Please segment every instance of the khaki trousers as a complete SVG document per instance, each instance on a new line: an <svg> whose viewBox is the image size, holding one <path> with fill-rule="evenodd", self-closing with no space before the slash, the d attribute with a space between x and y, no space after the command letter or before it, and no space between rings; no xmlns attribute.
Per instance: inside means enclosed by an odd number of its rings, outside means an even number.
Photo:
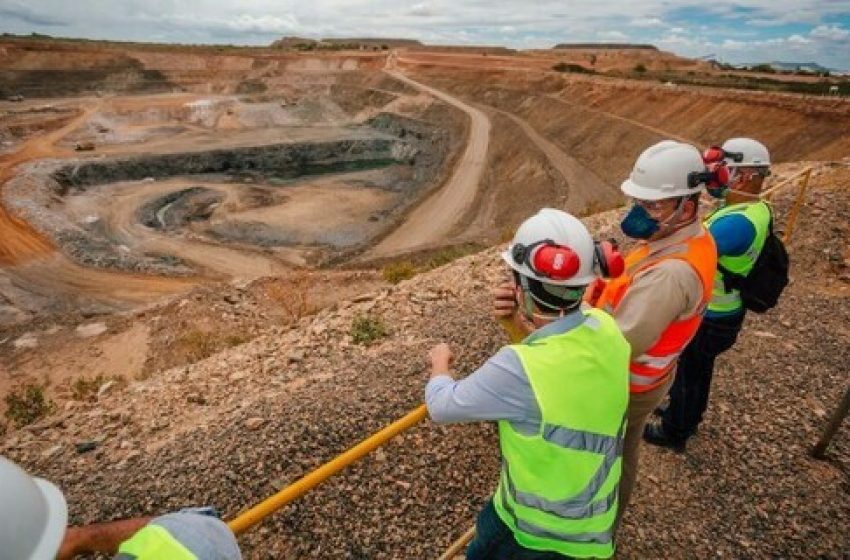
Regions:
<svg viewBox="0 0 850 560"><path fill-rule="evenodd" d="M619 490L619 504L616 527L618 527L625 511L628 506L636 479L639 461L639 453L642 436L648 417L661 402L667 393L675 378L675 369L664 384L652 390L641 393L631 393L627 413L628 423L624 438L623 459L623 466Z"/></svg>

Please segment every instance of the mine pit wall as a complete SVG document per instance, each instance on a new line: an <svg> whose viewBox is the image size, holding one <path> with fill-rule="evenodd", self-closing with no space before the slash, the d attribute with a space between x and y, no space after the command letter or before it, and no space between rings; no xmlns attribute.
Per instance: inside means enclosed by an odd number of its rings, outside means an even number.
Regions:
<svg viewBox="0 0 850 560"><path fill-rule="evenodd" d="M589 78L548 73L530 77L513 72L465 72L463 81L453 79L446 69L412 66L406 69L412 76L471 100L517 114L530 122L535 128L601 176L618 184L628 173L637 155L650 144L666 137L650 129L655 128L704 146L735 136L754 136L769 146L775 161L822 160L840 159L850 153L850 105L846 100L744 91L703 89L611 79Z"/></svg>
<svg viewBox="0 0 850 560"><path fill-rule="evenodd" d="M3 192L5 206L49 237L78 263L90 266L171 275L189 274L193 271L188 264L168 255L134 255L121 248L97 222L85 225L76 222L63 212L62 197L101 184L188 175L220 174L262 180L269 177L290 178L317 173L333 173L403 164L409 170L380 186L400 194L400 203L385 218L388 224L401 217L409 207L440 183L448 168L451 155L457 151L462 136L435 124L452 118L453 113L447 107L437 106L426 113L429 120L417 120L386 114L379 115L369 123L382 137L299 144L289 144L170 154L147 155L119 160L85 160L73 162L45 161L32 164L23 173L7 183ZM334 259L345 257L335 253Z"/></svg>
<svg viewBox="0 0 850 560"><path fill-rule="evenodd" d="M153 93L175 91L191 91L199 93L253 93L283 89L294 84L314 82L332 84L335 74L382 67L386 57L385 53L346 53L334 52L308 55L264 49L142 45L54 40L0 39L0 97L18 94L28 97L44 98L94 94L102 92L121 93Z"/></svg>
<svg viewBox="0 0 850 560"><path fill-rule="evenodd" d="M300 144L288 144L170 154L148 155L114 161L95 161L65 166L53 173L54 179L64 188L60 195L73 188L78 189L98 184L166 177L179 175L220 174L252 176L274 176L282 178L293 178L304 175L380 167L415 157L415 150L391 138L357 139Z"/></svg>

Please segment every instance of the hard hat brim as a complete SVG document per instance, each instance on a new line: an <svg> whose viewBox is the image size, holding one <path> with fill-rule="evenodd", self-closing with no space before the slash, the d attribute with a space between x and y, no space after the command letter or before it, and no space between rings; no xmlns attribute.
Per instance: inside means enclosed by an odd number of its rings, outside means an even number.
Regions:
<svg viewBox="0 0 850 560"><path fill-rule="evenodd" d="M634 182L630 179L626 179L621 185L621 191L629 197L641 200L648 200L652 201L685 196L698 192L698 190L683 193L679 192L672 192L676 190L672 187L670 192L666 192L662 189L652 189L641 186Z"/></svg>
<svg viewBox="0 0 850 560"><path fill-rule="evenodd" d="M31 560L37 560L55 557L62 543L67 527L67 504L61 491L53 484L43 479L34 477L34 481L47 503L48 519L40 540L31 556Z"/></svg>

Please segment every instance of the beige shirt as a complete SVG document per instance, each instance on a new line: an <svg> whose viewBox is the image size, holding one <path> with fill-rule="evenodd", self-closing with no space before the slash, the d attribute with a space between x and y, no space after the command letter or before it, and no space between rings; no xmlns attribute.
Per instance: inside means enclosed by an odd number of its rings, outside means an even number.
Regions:
<svg viewBox="0 0 850 560"><path fill-rule="evenodd" d="M613 315L624 336L631 345L632 357L639 356L652 347L671 322L691 316L700 308L703 292L703 286L699 276L692 266L680 259L668 259L636 275ZM649 242L650 254L661 252L665 249L702 233L702 225L698 220L668 237Z"/></svg>

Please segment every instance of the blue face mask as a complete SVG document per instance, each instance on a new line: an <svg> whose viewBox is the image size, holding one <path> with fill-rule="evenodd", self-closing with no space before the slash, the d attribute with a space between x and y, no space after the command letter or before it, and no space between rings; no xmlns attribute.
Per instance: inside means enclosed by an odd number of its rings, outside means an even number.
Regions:
<svg viewBox="0 0 850 560"><path fill-rule="evenodd" d="M621 229L626 236L637 239L648 239L660 229L659 221L651 217L644 207L634 203L632 207L621 222Z"/></svg>

